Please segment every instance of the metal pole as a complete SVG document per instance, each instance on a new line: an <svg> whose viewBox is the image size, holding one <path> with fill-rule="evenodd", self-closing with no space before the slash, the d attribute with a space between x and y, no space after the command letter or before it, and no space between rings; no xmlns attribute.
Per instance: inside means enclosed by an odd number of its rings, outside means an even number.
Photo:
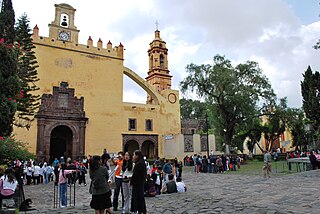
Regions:
<svg viewBox="0 0 320 214"><path fill-rule="evenodd" d="M74 184L74 201L73 202L75 207L75 197L76 189L75 191L76 183L75 181Z"/></svg>
<svg viewBox="0 0 320 214"><path fill-rule="evenodd" d="M55 182L53 186L54 186L54 208L56 208L56 194L55 187L56 189L55 184Z"/></svg>
<svg viewBox="0 0 320 214"><path fill-rule="evenodd" d="M209 132L208 134L209 129L208 120L208 116L206 112L206 130L207 140L206 138L207 142L207 158L209 158Z"/></svg>
<svg viewBox="0 0 320 214"><path fill-rule="evenodd" d="M69 201L69 204L71 206L71 202L72 200L71 199L72 198L72 183L70 184L70 201ZM72 181L71 181L72 182Z"/></svg>

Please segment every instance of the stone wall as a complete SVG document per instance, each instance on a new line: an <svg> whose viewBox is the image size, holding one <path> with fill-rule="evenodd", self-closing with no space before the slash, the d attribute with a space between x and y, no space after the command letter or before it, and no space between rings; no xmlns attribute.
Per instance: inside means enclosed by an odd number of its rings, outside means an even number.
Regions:
<svg viewBox="0 0 320 214"><path fill-rule="evenodd" d="M178 135L174 135L173 134L172 139L164 139L164 142L162 143L163 157L166 158L173 158L177 157L179 161L180 160L181 160L187 155L189 156L195 154L207 155L207 151L203 149L201 149L201 139L204 138L206 142L206 135L201 136L198 134L191 135L189 134L182 135L184 134L180 134ZM209 135L209 152L210 154L211 150L216 153L216 147L215 136L213 135Z"/></svg>

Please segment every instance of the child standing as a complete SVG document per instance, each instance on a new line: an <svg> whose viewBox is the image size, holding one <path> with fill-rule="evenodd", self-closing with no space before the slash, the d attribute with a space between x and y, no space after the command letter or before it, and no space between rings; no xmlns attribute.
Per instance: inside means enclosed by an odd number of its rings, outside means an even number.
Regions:
<svg viewBox="0 0 320 214"><path fill-rule="evenodd" d="M65 208L67 205L67 174L69 174L74 172L77 170L68 170L66 169L67 167L65 163L63 163L62 162L61 167L59 174L59 179L58 183L59 183L60 194L61 204L61 208Z"/></svg>

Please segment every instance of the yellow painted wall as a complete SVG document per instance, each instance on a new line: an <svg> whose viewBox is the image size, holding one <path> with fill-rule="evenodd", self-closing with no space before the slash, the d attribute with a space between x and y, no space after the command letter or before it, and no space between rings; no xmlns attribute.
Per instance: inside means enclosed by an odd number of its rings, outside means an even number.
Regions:
<svg viewBox="0 0 320 214"><path fill-rule="evenodd" d="M178 91L169 89L162 92L162 95L155 91L141 78L139 84L155 94L158 99L158 104L154 105L148 104L144 104L123 103L123 77L125 68L123 64L123 50L121 47L107 48L100 48L68 42L59 41L55 38L48 38L39 36L35 33L34 37L35 51L39 66L38 71L39 80L36 85L40 87L39 95L52 93L53 86L59 86L61 81L69 82L69 88L75 88L75 95L79 98L84 96L84 109L88 120L85 137L85 155L101 154L105 147L110 152L116 152L122 150L122 134L155 134L159 135L159 155L163 157L162 148L163 136L170 134L180 134L180 114L179 95ZM37 135L37 123L36 120L32 123L29 131L17 127L14 131L16 138L29 143L30 147L30 151L36 153ZM137 118L137 131L128 131L128 118ZM153 131L145 131L145 119L152 119L153 123ZM174 104L168 101L168 94L173 93L177 96L177 100ZM132 109L133 105L138 107Z"/></svg>

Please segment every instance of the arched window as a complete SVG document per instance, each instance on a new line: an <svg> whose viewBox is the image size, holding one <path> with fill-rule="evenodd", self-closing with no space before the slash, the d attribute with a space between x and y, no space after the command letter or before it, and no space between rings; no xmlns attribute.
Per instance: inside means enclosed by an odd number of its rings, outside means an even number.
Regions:
<svg viewBox="0 0 320 214"><path fill-rule="evenodd" d="M160 56L160 68L164 68L164 57L161 53Z"/></svg>
<svg viewBox="0 0 320 214"><path fill-rule="evenodd" d="M151 70L153 67L153 56L150 57L150 61L149 64Z"/></svg>
<svg viewBox="0 0 320 214"><path fill-rule="evenodd" d="M61 14L60 22L60 26L65 27L69 27L69 16L68 15L63 13L64 14Z"/></svg>

